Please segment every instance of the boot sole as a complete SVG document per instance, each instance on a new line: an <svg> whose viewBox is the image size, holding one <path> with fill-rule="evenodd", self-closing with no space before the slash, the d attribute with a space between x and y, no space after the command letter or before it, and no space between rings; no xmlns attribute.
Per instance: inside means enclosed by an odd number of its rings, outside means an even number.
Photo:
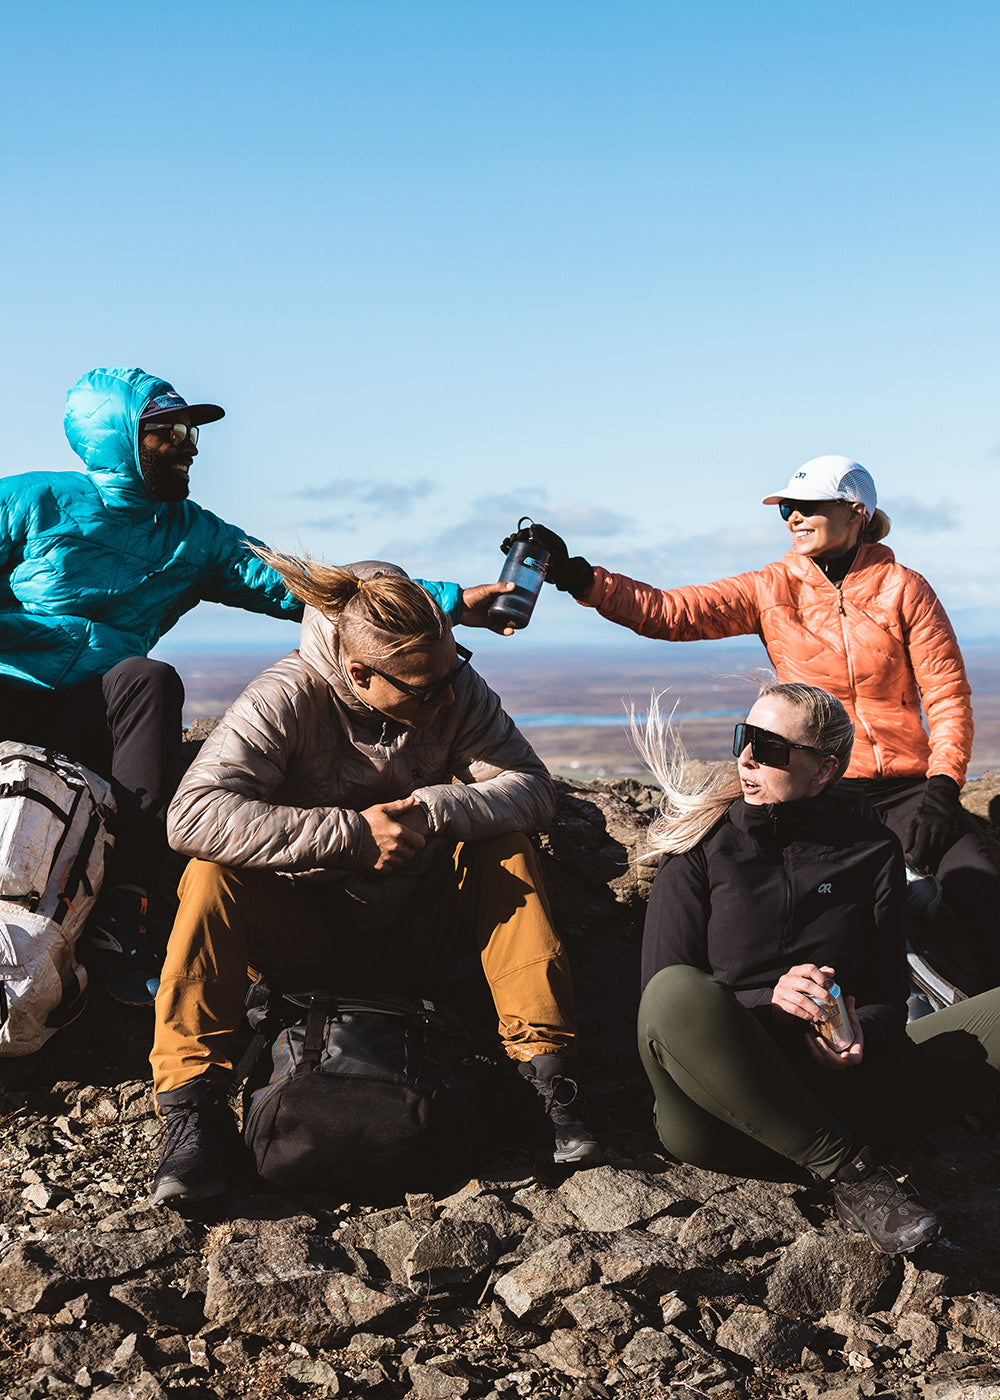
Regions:
<svg viewBox="0 0 1000 1400"><path fill-rule="evenodd" d="M225 1192L226 1186L225 1180L210 1183L202 1188L190 1188L175 1179L169 1178L160 1184L155 1186L148 1199L148 1205L152 1207L164 1204L183 1204L194 1203L221 1195Z"/></svg>

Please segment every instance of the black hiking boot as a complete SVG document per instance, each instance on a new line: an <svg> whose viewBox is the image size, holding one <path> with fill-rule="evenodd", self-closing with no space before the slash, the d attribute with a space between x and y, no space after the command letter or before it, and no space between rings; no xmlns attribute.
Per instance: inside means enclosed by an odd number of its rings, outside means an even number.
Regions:
<svg viewBox="0 0 1000 1400"><path fill-rule="evenodd" d="M164 1122L164 1138L149 1200L150 1205L192 1203L222 1194L226 1187L226 1160L237 1133L224 1086L218 1081L202 1076L188 1084L156 1095L156 1104Z"/></svg>
<svg viewBox="0 0 1000 1400"><path fill-rule="evenodd" d="M942 1229L934 1214L920 1203L913 1188L899 1183L890 1169L876 1163L870 1149L865 1147L836 1173L833 1182L833 1195L838 1218L849 1228L864 1233L876 1248L887 1254L906 1254L938 1237Z"/></svg>
<svg viewBox="0 0 1000 1400"><path fill-rule="evenodd" d="M560 1164L595 1165L603 1161L603 1154L594 1136L577 1115L579 1092L573 1072L575 1066L572 1058L566 1055L550 1053L535 1055L530 1060L516 1062L517 1070L531 1085L538 1097L535 1114L540 1158Z"/></svg>

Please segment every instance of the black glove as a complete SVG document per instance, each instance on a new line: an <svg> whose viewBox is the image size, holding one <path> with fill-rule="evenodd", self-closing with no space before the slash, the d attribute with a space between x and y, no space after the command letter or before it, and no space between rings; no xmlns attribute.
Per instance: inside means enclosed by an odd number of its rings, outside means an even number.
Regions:
<svg viewBox="0 0 1000 1400"><path fill-rule="evenodd" d="M960 787L954 779L945 775L933 775L927 779L921 803L908 828L903 842L906 865L917 874L929 874L935 871L942 857L957 835L963 811L960 800Z"/></svg>
<svg viewBox="0 0 1000 1400"><path fill-rule="evenodd" d="M501 546L502 552L506 554L515 540L526 536L549 552L550 557L544 580L551 583L578 599L588 592L594 581L593 566L581 556L569 557L566 544L560 536L546 527L533 523L526 531L519 531L503 540Z"/></svg>

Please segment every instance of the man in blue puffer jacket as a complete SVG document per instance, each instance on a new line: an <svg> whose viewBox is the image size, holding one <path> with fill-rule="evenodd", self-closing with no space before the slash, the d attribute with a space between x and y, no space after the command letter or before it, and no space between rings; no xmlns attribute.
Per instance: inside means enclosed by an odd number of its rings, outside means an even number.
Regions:
<svg viewBox="0 0 1000 1400"><path fill-rule="evenodd" d="M140 1005L153 1001L161 956L146 924L147 897L166 851L164 815L181 773L181 679L170 666L147 658L159 638L202 599L298 621L303 606L287 592L281 578L250 551L247 533L187 499L199 426L224 417L221 406L185 403L170 384L135 367L89 371L68 393L64 430L86 471L33 472L0 480L0 736L56 748L112 779L119 808L114 864L92 922L85 957L117 998ZM426 584L451 620L478 623L495 588L471 589L463 598L457 584Z"/></svg>

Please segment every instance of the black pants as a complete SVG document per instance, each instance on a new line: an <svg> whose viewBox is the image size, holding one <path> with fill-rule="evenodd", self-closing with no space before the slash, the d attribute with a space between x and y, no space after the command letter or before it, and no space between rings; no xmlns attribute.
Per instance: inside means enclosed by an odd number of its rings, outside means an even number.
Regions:
<svg viewBox="0 0 1000 1400"><path fill-rule="evenodd" d="M115 826L116 844L110 879L151 888L166 852L165 815L181 774L181 716L184 694L181 678L170 665L143 657L127 658L105 674L63 691L24 690L0 683L0 736L59 751L110 780L118 808Z"/></svg>
<svg viewBox="0 0 1000 1400"><path fill-rule="evenodd" d="M941 882L945 898L951 908L974 937L994 984L1000 983L1000 870L972 817L963 811L957 835L942 857L935 872ZM897 779L842 779L837 789L855 794L866 802L878 818L903 841L909 826L924 796L926 779L916 777Z"/></svg>
<svg viewBox="0 0 1000 1400"><path fill-rule="evenodd" d="M827 1069L814 1063L804 1043L809 1031L784 1025L766 1008L757 1013L741 1006L729 988L692 966L662 968L648 983L639 1006L639 1053L655 1094L655 1119L660 1141L675 1158L698 1166L741 1176L787 1179L789 1161L821 1179L829 1179L857 1148L870 1142L880 1154L969 1110L995 1110L1000 1097L1000 988L917 1020L888 1047L865 1055L861 1066L848 1070Z"/></svg>

